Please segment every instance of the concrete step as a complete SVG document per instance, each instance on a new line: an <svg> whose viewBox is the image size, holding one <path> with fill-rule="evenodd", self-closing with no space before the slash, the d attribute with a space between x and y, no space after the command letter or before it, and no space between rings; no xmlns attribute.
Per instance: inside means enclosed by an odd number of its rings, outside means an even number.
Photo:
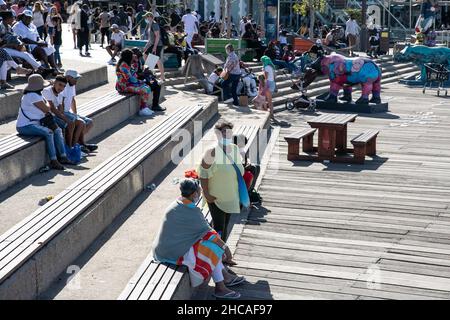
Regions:
<svg viewBox="0 0 450 320"><path fill-rule="evenodd" d="M75 179L61 176L57 177L57 186L49 186L48 191L41 187L49 181L41 175L39 187L32 183L22 187L17 185L16 193L3 201L1 209L2 221L8 222L0 227L3 234L0 239L0 299L29 299L36 298L45 291L48 287L97 237L114 219L156 176L171 160L171 155L177 140L169 141L174 130L160 131L156 136L151 129L167 120L170 114L183 110L203 104L200 113L193 119L178 116L178 123L187 123L183 127L192 134L194 120L198 120L202 126L217 113L217 100L208 96L201 97L184 94L172 96L162 104L168 108L167 115L153 119L136 118L113 134L109 134L105 141L99 143L100 147L97 156L101 161L86 176L83 167L74 167L72 172L76 175ZM77 204L72 211L66 211L71 217L64 223L55 221L55 226L44 234L28 238L24 254L19 259L9 262L3 251L13 243L19 241L17 230L27 230L26 225L37 219L51 219L48 214L57 215L55 209L71 199L67 194L78 193L82 190L80 197L86 197L94 191L95 197L90 197ZM98 174L108 174L111 165L118 169L124 167L119 176L115 174L98 187L83 187L85 183L95 183ZM58 195L43 207L30 215L38 200L38 196L51 191ZM154 137L161 136L159 147L155 145L152 149L142 148L134 148L140 155L128 153L132 145L149 143L153 140L148 135ZM123 159L127 161L111 164L116 159ZM6 232L13 224L7 223L15 220L16 225ZM134 166L131 171L128 166ZM19 216L23 221L17 221ZM34 193L31 188L39 192ZM132 143L127 143L134 138ZM14 211L14 215L9 214Z"/></svg>
<svg viewBox="0 0 450 320"><path fill-rule="evenodd" d="M205 150L216 141L213 126L218 119L213 119L207 126L207 130L202 139L183 160L180 164L166 167L153 182L158 186L154 191L144 191L129 205L91 246L71 264L81 269L72 283L67 281L71 274L65 272L59 275L58 280L45 292L38 298L43 299L71 300L76 299L88 300L107 299L117 299L146 256L150 253L152 244L162 221L166 207L178 196L178 185L173 184L174 180L183 178L185 170L194 168L198 165ZM220 116L230 120L237 128L242 124L256 124L266 128L269 124L268 113L254 110L250 113L243 113L237 112L222 104L219 108ZM79 282L79 287L73 288Z"/></svg>
<svg viewBox="0 0 450 320"><path fill-rule="evenodd" d="M65 69L76 69L83 77L78 81L77 88L78 93L84 92L90 89L95 88L108 82L107 66L98 66L97 64L87 63L80 64L80 61L64 60ZM17 117L19 107L22 96L22 91L26 85L26 79L23 77L21 83L17 83L15 89L5 92L0 99L0 123L10 120Z"/></svg>

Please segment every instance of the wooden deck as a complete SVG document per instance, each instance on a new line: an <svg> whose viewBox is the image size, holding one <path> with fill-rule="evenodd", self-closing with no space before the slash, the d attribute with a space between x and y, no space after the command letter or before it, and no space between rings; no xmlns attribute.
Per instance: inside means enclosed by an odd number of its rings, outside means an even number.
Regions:
<svg viewBox="0 0 450 320"><path fill-rule="evenodd" d="M379 129L378 158L366 160L365 165L329 164L287 161L287 144L282 137L308 125L306 121L312 116L301 113L284 112L278 117L291 125L282 128L260 188L264 200L262 208L252 212L240 238L235 255L238 266L232 269L247 278L249 283L236 288L247 299L450 299L450 99L438 98L431 92L423 96L420 89L411 89L395 84L384 89L384 97L389 98L391 114L360 116L348 126L349 140L366 129Z"/></svg>

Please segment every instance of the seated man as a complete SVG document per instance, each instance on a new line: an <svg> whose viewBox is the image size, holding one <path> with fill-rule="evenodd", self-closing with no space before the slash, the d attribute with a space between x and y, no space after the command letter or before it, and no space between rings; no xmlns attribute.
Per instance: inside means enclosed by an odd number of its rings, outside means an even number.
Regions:
<svg viewBox="0 0 450 320"><path fill-rule="evenodd" d="M218 67L209 75L208 80L206 93L208 94L212 94L214 90L214 86L222 87L222 85L223 79L220 78L220 74L223 72L223 68L219 67Z"/></svg>
<svg viewBox="0 0 450 320"><path fill-rule="evenodd" d="M37 60L42 62L46 66L51 66L54 70L54 75L57 75L59 72L55 62L54 55L55 50L53 46L49 46L44 40L40 39L39 34L36 27L32 23L33 15L30 10L26 10L18 16L18 22L16 22L12 28L14 34L20 37L21 41L28 45L31 53Z"/></svg>
<svg viewBox="0 0 450 320"><path fill-rule="evenodd" d="M121 30L117 24L113 24L111 27L112 33L110 37L110 44L106 47L107 53L111 56L111 60L107 63L113 65L116 61L115 57L119 54L122 49L123 44L126 34Z"/></svg>
<svg viewBox="0 0 450 320"><path fill-rule="evenodd" d="M168 36L169 44L164 50L165 53L173 53L177 55L178 65L181 66L182 62L183 55L183 51L182 47L177 45L175 40L175 36L170 30L170 25L166 25L165 24L164 29Z"/></svg>
<svg viewBox="0 0 450 320"><path fill-rule="evenodd" d="M62 94L63 96L63 101L64 115L70 119L71 121L75 122L75 127L82 126L82 130L76 131L75 132L72 143L74 145L77 143L79 143L81 147L81 151L85 153L89 153L96 150L98 145L88 144L85 141L85 136L93 126L93 122L90 118L82 116L77 114L76 93L76 86L78 79L82 77L77 71L73 70L67 70L65 73L67 84Z"/></svg>
<svg viewBox="0 0 450 320"><path fill-rule="evenodd" d="M63 105L63 92L67 84L67 80L65 76L60 75L55 78L53 85L46 88L42 91L42 96L48 101L51 110L59 127L65 132L65 142L70 148L74 147L73 138L75 130L79 131L83 129L83 127L80 123L76 129L74 120L65 115Z"/></svg>
<svg viewBox="0 0 450 320"><path fill-rule="evenodd" d="M23 44L13 32L11 27L14 23L15 19L12 11L2 11L0 14L0 44L10 56L16 59L16 62L22 62L24 67L32 69L39 72L44 78L47 76L42 73L44 69L41 65L31 54L26 51ZM19 58L22 61L18 61Z"/></svg>

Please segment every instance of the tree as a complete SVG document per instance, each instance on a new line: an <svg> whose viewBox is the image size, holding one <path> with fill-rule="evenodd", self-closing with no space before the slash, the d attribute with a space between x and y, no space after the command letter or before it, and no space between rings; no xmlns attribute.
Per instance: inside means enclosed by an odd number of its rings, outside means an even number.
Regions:
<svg viewBox="0 0 450 320"><path fill-rule="evenodd" d="M302 0L297 2L297 3L293 5L294 12L303 16L304 17L306 16L309 11L309 36L312 40L314 37L315 11L321 12L324 12L326 8L327 2L326 0Z"/></svg>

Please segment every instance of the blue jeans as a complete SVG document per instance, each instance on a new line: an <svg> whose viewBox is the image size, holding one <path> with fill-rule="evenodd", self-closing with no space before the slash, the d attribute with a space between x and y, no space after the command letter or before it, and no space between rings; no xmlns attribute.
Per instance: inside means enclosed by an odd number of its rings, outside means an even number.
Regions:
<svg viewBox="0 0 450 320"><path fill-rule="evenodd" d="M230 98L230 96L232 96L234 105L239 105L239 102L237 94L237 87L239 83L240 79L240 75L236 75L230 74L227 80L223 81L222 86L224 94L224 99L226 100ZM231 95L230 92L230 84L231 86Z"/></svg>
<svg viewBox="0 0 450 320"><path fill-rule="evenodd" d="M54 45L55 51L54 55L55 63L58 64L62 64L61 60L60 51L60 45Z"/></svg>
<svg viewBox="0 0 450 320"><path fill-rule="evenodd" d="M283 68L285 68L289 70L289 72L292 72L297 68L294 63L289 63L285 61L281 60L274 59L276 60L272 60L273 64L278 67Z"/></svg>
<svg viewBox="0 0 450 320"><path fill-rule="evenodd" d="M17 130L20 135L29 136L38 136L43 137L46 141L47 152L51 160L57 160L56 151L58 151L60 157L66 157L64 141L61 128L59 128L53 132L53 131L43 126L39 125L32 124L27 126L21 127L17 127Z"/></svg>
<svg viewBox="0 0 450 320"><path fill-rule="evenodd" d="M44 31L45 27L43 26L39 26L41 27L37 27L37 31L39 35L40 38L43 39L44 39Z"/></svg>

